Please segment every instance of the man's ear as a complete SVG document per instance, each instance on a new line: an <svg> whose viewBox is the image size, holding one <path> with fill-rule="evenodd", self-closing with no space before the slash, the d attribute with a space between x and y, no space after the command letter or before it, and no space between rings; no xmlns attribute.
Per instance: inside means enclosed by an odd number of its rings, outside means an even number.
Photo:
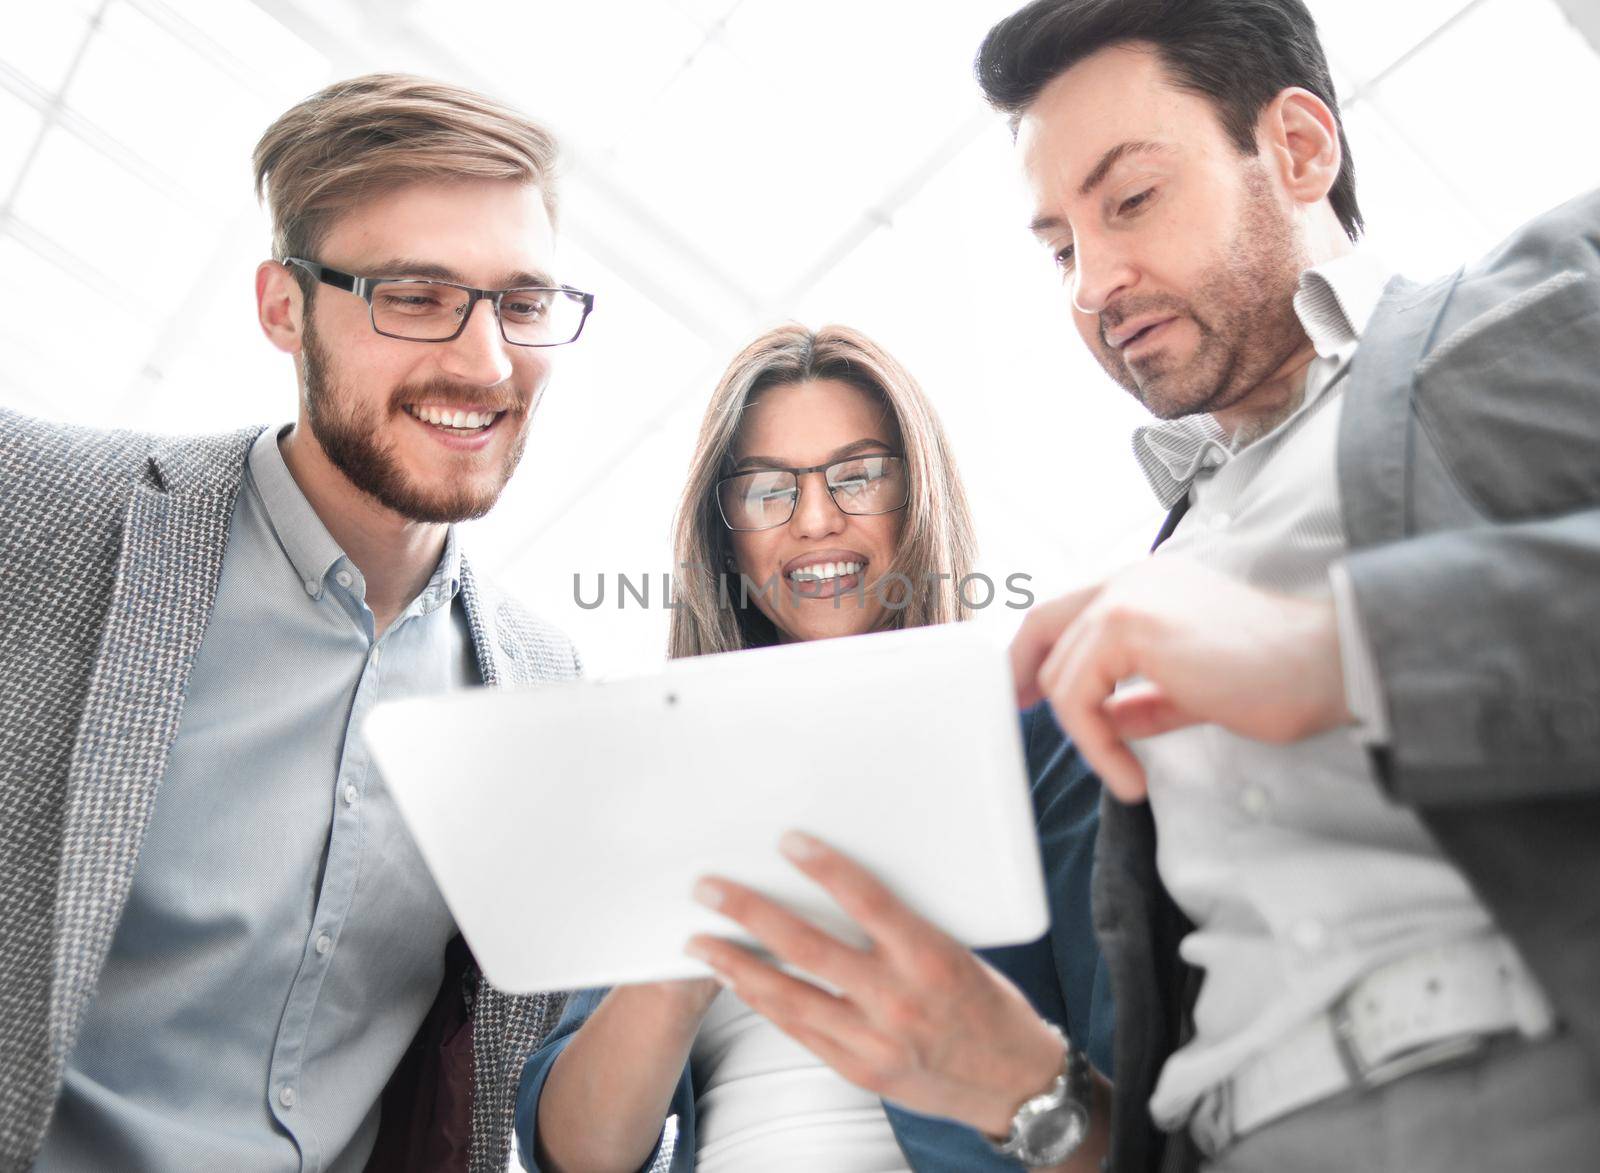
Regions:
<svg viewBox="0 0 1600 1173"><path fill-rule="evenodd" d="M287 354L298 355L303 348L303 322L304 306L302 290L294 274L284 265L276 261L264 261L256 269L255 288L259 322L268 340L277 348Z"/></svg>
<svg viewBox="0 0 1600 1173"><path fill-rule="evenodd" d="M1314 205L1327 198L1339 175L1343 160L1337 119L1324 101L1309 91L1296 86L1282 91L1264 110L1258 122L1257 134L1263 157L1275 168L1286 193L1303 206Z"/></svg>

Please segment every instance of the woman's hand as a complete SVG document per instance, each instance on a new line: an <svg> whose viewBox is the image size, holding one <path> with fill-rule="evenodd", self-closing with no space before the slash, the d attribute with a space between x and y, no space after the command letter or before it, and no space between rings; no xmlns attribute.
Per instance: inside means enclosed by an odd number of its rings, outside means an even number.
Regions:
<svg viewBox="0 0 1600 1173"><path fill-rule="evenodd" d="M705 879L696 888L696 898L741 925L776 957L839 990L837 995L784 973L731 942L703 935L692 938L687 952L709 964L749 1006L796 1039L851 1082L918 1112L957 1119L993 1137L1006 1136L1014 1113L1025 1100L1046 1090L1063 1065L1060 1041L1017 989L969 950L909 910L863 868L809 836L786 834L782 848L803 872L823 887L872 940L868 949L851 947L743 886L721 879Z"/></svg>

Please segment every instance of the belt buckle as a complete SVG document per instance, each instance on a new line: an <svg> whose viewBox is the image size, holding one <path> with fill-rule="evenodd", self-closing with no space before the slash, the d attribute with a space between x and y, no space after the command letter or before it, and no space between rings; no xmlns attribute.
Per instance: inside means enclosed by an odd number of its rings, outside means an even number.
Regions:
<svg viewBox="0 0 1600 1173"><path fill-rule="evenodd" d="M1357 1044L1355 1026L1350 1004L1354 988L1339 997L1329 1009L1329 1019L1335 1048L1350 1084L1361 1089L1373 1088L1440 1063L1474 1054L1485 1046L1489 1036L1479 1032L1451 1036L1407 1049L1383 1059L1365 1057Z"/></svg>

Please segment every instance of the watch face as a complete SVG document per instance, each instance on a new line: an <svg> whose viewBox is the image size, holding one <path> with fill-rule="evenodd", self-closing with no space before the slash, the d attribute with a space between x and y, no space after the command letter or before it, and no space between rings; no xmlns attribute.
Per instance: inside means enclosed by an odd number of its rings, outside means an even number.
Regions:
<svg viewBox="0 0 1600 1173"><path fill-rule="evenodd" d="M1057 1163L1077 1149L1086 1135L1087 1118L1080 1106L1073 1104L1043 1113L1030 1121L1027 1131L1027 1147L1037 1158L1049 1163Z"/></svg>

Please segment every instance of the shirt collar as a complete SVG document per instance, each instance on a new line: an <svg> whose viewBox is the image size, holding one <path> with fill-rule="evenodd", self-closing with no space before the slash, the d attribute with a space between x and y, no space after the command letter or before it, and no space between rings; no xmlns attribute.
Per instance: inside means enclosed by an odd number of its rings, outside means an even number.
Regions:
<svg viewBox="0 0 1600 1173"><path fill-rule="evenodd" d="M1226 431L1210 414L1202 413L1143 426L1135 430L1132 443L1135 456L1162 508L1170 510L1187 494L1190 485L1201 469L1219 467L1228 457L1229 437Z"/></svg>
<svg viewBox="0 0 1600 1173"><path fill-rule="evenodd" d="M265 430L254 443L248 457L249 471L274 533L310 595L320 596L326 576L347 556L316 513L289 471L278 442L293 425L287 424ZM453 600L460 591L461 557L455 526L448 527L445 547L436 569L415 603L423 614ZM352 586L360 582L359 570L351 564Z"/></svg>
<svg viewBox="0 0 1600 1173"><path fill-rule="evenodd" d="M1358 342L1393 272L1373 255L1357 250L1303 271L1294 300L1294 311L1320 359L1342 359ZM1191 485L1202 470L1218 467L1230 457L1229 436L1210 414L1197 414L1141 426L1135 430L1132 441L1135 457L1163 508L1170 509L1186 496Z"/></svg>
<svg viewBox="0 0 1600 1173"><path fill-rule="evenodd" d="M423 612L427 613L454 599L460 591L461 570L461 557L455 525L451 525L447 531L446 544L439 563L432 577L420 596Z"/></svg>
<svg viewBox="0 0 1600 1173"><path fill-rule="evenodd" d="M1293 308L1320 358L1334 358L1347 348L1359 342L1392 274L1389 268L1368 252L1355 251L1302 272Z"/></svg>
<svg viewBox="0 0 1600 1173"><path fill-rule="evenodd" d="M345 557L344 552L328 531L293 478L279 448L279 439L293 425L284 425L265 430L252 446L248 460L249 471L270 523L281 545L309 593L320 593L323 580L336 563Z"/></svg>

